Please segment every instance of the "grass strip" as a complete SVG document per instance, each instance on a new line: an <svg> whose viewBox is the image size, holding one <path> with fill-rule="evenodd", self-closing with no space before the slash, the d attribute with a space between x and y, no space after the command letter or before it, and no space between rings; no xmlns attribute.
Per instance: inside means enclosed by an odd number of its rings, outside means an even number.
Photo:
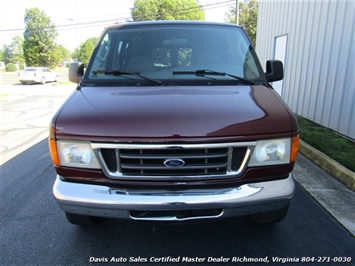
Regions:
<svg viewBox="0 0 355 266"><path fill-rule="evenodd" d="M330 129L322 126L300 116L296 116L298 120L300 133L300 138L304 141L325 154L336 161L352 171L355 172L355 142L342 136Z"/></svg>

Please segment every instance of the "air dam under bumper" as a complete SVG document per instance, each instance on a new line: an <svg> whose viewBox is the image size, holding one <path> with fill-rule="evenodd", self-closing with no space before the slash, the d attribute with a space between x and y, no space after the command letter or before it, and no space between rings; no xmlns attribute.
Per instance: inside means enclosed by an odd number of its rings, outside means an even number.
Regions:
<svg viewBox="0 0 355 266"><path fill-rule="evenodd" d="M288 178L279 180L241 185L240 187L234 188L209 190L187 190L174 192L168 191L124 191L104 186L85 184L80 184L62 181L58 175L53 188L53 193L61 209L65 212L84 215L125 219L138 220L171 221L234 217L260 213L279 209L287 205L294 193L295 185L290 173Z"/></svg>

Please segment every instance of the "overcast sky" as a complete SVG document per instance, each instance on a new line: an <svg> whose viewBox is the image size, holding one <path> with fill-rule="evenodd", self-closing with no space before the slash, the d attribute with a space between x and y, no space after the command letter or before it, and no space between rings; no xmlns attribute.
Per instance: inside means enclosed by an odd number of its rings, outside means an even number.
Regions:
<svg viewBox="0 0 355 266"><path fill-rule="evenodd" d="M23 38L24 25L24 14L26 8L37 7L46 13L56 25L59 34L57 42L72 51L88 38L93 37L98 37L101 33L104 27L119 22L124 22L132 16L130 10L133 6L134 0L39 0L0 0L0 48L5 44L11 44L11 39L15 36L19 36ZM206 20L211 21L223 22L228 8L235 5L235 0L200 0L199 3L204 6L205 10Z"/></svg>

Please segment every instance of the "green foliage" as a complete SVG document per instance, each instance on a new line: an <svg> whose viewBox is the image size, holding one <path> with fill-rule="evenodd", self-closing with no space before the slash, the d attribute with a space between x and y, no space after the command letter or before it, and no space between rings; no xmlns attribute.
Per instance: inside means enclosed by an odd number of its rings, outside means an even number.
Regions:
<svg viewBox="0 0 355 266"><path fill-rule="evenodd" d="M15 64L11 63L7 63L9 64L6 64L5 69L7 72L13 72L17 71L17 66L16 68Z"/></svg>
<svg viewBox="0 0 355 266"><path fill-rule="evenodd" d="M5 61L5 64L11 63L18 64L22 64L25 62L24 58L23 49L23 40L20 36L14 36L10 45L3 45L3 47L1 51L1 61Z"/></svg>
<svg viewBox="0 0 355 266"><path fill-rule="evenodd" d="M82 63L86 66L88 64L89 60L97 42L98 42L98 38L96 37L95 37L87 39L84 43L83 42L80 46L78 50L77 48L74 52L72 56Z"/></svg>
<svg viewBox="0 0 355 266"><path fill-rule="evenodd" d="M6 49L7 45L4 44L1 50L0 51L0 62L4 62L5 61L4 54L4 50Z"/></svg>
<svg viewBox="0 0 355 266"><path fill-rule="evenodd" d="M248 35L253 45L255 46L256 42L257 21L258 15L258 1L256 0L248 0L250 1L239 2L239 25L242 26ZM236 23L236 8L234 7L230 8L229 12L228 12L226 21L233 23Z"/></svg>
<svg viewBox="0 0 355 266"><path fill-rule="evenodd" d="M192 0L134 0L134 6L131 10L131 14L134 21L140 21L163 20L205 20L205 15L201 5L199 5L198 1Z"/></svg>
<svg viewBox="0 0 355 266"><path fill-rule="evenodd" d="M3 44L2 49L0 51L0 62L5 62L6 64L5 60L6 56L6 51L8 46L5 44Z"/></svg>
<svg viewBox="0 0 355 266"><path fill-rule="evenodd" d="M79 60L78 59L79 48L75 48L74 52L71 54L71 58L75 60Z"/></svg>
<svg viewBox="0 0 355 266"><path fill-rule="evenodd" d="M59 55L56 43L56 38L58 34L54 24L46 14L38 8L28 8L25 12L24 21L26 25L24 35L24 43L23 47L25 59L28 66L44 66L52 68L59 62Z"/></svg>
<svg viewBox="0 0 355 266"><path fill-rule="evenodd" d="M58 45L57 48L58 55L60 59L61 60L66 59L70 59L71 57L70 51L67 49L62 45Z"/></svg>

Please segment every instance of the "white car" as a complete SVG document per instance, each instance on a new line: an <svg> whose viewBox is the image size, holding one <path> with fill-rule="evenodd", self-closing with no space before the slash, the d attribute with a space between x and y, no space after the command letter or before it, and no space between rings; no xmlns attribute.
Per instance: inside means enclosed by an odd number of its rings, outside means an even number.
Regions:
<svg viewBox="0 0 355 266"><path fill-rule="evenodd" d="M59 79L58 75L49 69L44 67L29 67L19 72L18 75L19 80L22 84L33 83L40 83L44 84L47 82L57 82Z"/></svg>

